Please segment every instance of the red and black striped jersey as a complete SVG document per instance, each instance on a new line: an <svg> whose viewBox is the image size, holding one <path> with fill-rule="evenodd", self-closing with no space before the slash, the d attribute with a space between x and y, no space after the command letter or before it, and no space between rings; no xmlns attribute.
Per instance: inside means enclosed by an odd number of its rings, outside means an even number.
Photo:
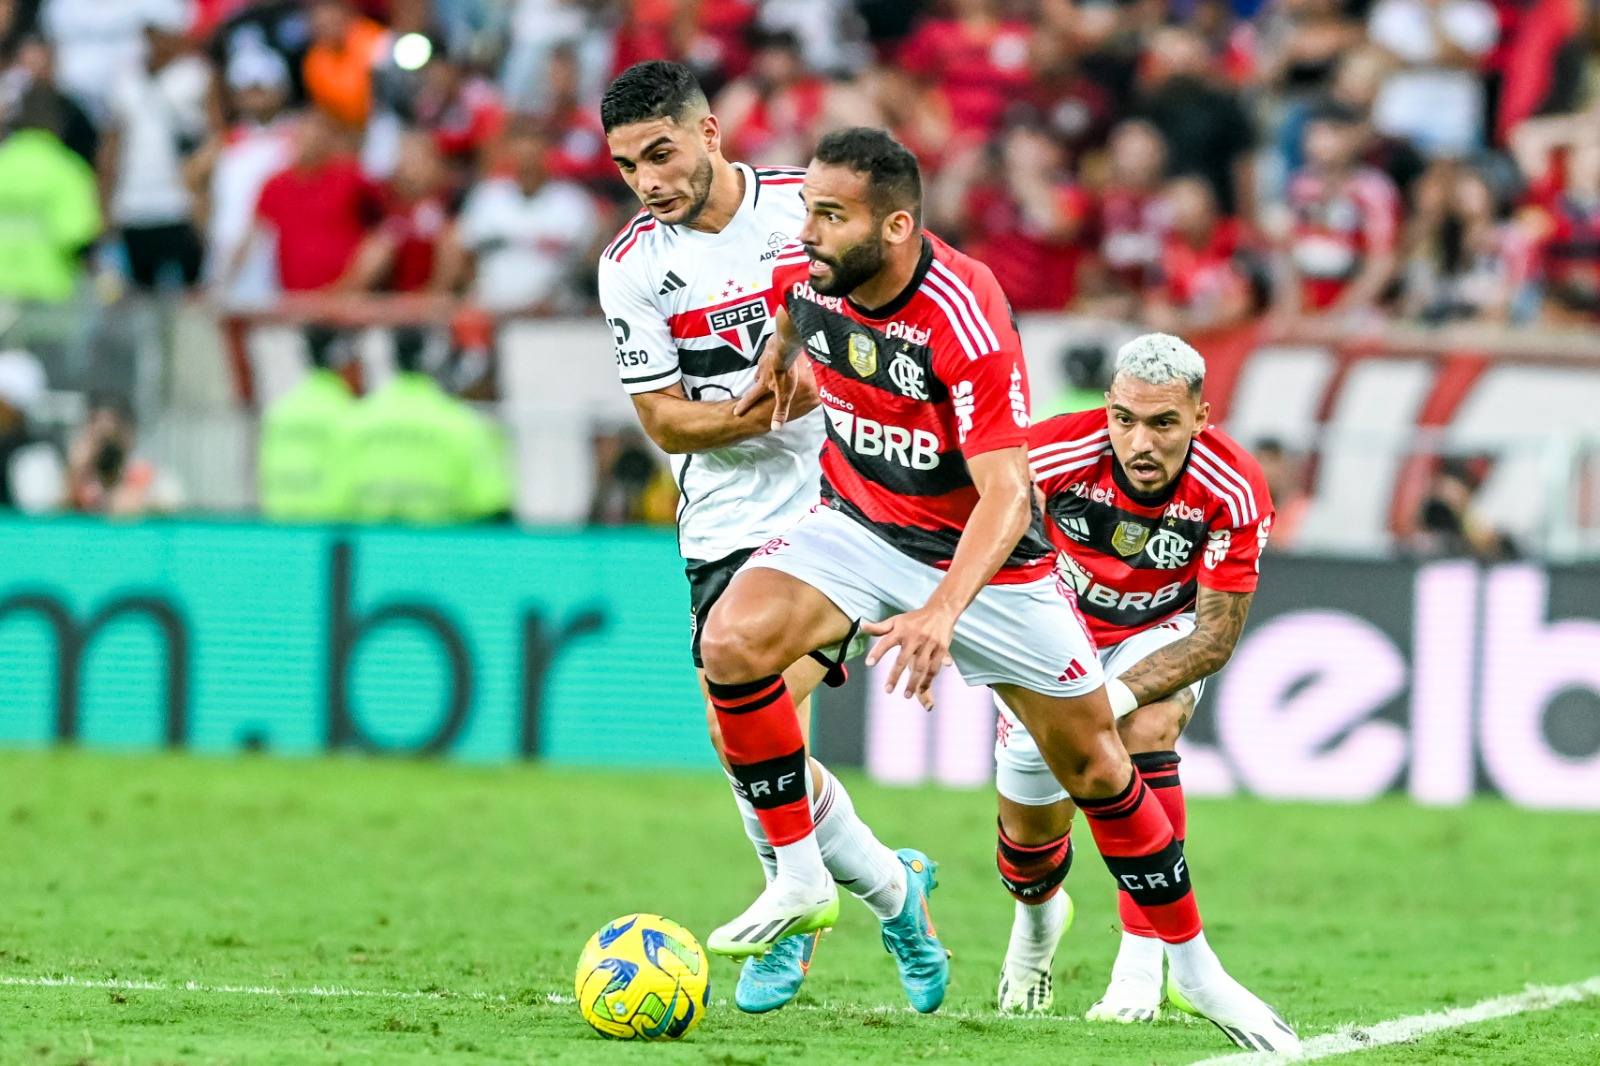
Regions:
<svg viewBox="0 0 1600 1066"><path fill-rule="evenodd" d="M1032 428L1030 466L1044 498L1051 539L1061 553L1061 569L1076 590L1092 636L1101 647L1109 646L1193 607L1199 586L1226 592L1252 592L1257 586L1260 555L1275 515L1264 475L1255 458L1217 427L1208 425L1192 443L1183 468L1173 483L1155 497L1136 494L1112 451L1107 409L1102 408L1049 418Z"/></svg>
<svg viewBox="0 0 1600 1066"><path fill-rule="evenodd" d="M813 366L828 426L822 453L822 500L863 524L907 556L944 570L979 497L965 460L973 455L1028 444L1029 408L1027 375L1020 342L1003 295L989 268L925 233L923 252L910 284L894 301L868 312L846 298L823 296L811 288L807 266L782 259L772 278ZM1017 583L1049 576L1053 555L1037 511L1034 522L992 582Z"/></svg>

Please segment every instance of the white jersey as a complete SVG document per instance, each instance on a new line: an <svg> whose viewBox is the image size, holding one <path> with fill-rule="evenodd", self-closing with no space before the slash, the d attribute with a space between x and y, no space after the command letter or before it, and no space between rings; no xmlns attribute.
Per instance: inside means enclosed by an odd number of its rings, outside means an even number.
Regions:
<svg viewBox="0 0 1600 1066"><path fill-rule="evenodd" d="M662 224L642 211L620 233L600 258L598 282L602 307L615 336L617 368L629 395L658 391L679 383L690 400L722 401L739 396L755 382L755 368L783 299L771 287L774 266L804 258L804 252L790 245L802 224L805 209L798 192L805 172L791 168L756 168L734 163L744 180L744 200L728 224L716 234ZM680 552L686 559L711 561L764 543L791 528L819 499L819 455L826 431L820 408L771 432L713 451L671 456L681 495L678 518Z"/></svg>

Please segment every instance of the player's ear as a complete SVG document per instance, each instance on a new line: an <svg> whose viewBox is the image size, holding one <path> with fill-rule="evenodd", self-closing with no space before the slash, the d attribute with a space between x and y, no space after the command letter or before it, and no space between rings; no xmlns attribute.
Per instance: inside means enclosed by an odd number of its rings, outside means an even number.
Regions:
<svg viewBox="0 0 1600 1066"><path fill-rule="evenodd" d="M902 210L892 212L884 219L882 232L885 240L892 244L905 243L917 234L918 228L914 218L909 211Z"/></svg>
<svg viewBox="0 0 1600 1066"><path fill-rule="evenodd" d="M706 151L711 154L720 154L720 128L716 115L708 114L699 121L699 129L703 145Z"/></svg>
<svg viewBox="0 0 1600 1066"><path fill-rule="evenodd" d="M1196 407L1196 424L1193 433L1194 436L1198 436L1209 424L1210 403L1202 400Z"/></svg>

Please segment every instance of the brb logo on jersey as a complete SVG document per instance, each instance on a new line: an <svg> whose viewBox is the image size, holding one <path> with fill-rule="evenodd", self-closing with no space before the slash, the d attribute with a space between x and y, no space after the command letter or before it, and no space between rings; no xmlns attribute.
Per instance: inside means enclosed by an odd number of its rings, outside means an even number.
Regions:
<svg viewBox="0 0 1600 1066"><path fill-rule="evenodd" d="M939 439L932 433L922 429L913 430L887 424L830 407L825 407L831 428L838 438L856 454L866 457L881 456L885 460L913 470L923 471L935 469L940 464Z"/></svg>
<svg viewBox="0 0 1600 1066"><path fill-rule="evenodd" d="M709 312L706 320L712 333L746 356L752 359L759 354L759 346L768 329L770 318L766 295L762 294L732 306Z"/></svg>

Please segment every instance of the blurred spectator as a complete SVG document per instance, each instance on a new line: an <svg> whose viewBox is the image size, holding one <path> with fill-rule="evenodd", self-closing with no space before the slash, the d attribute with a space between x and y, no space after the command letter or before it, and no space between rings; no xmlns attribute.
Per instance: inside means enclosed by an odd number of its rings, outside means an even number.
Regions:
<svg viewBox="0 0 1600 1066"><path fill-rule="evenodd" d="M350 271L368 229L380 219L383 206L378 192L343 145L342 132L332 118L319 111L310 111L295 126L295 153L292 165L264 183L255 211L256 240L264 229L275 238L279 286L286 292L310 292L351 285ZM251 241L242 244L225 283L231 285L251 247Z"/></svg>
<svg viewBox="0 0 1600 1066"><path fill-rule="evenodd" d="M170 13L144 15L145 56L143 62L128 69L114 83L109 101L110 117L101 148L100 168L102 189L109 197L109 220L119 229L126 252L130 279L138 289L153 290L166 278L176 278L185 288L194 285L200 277L203 249L194 225L193 201L183 175L185 160L199 145L206 131L205 101L210 90L210 70L204 60L185 53L184 17Z"/></svg>
<svg viewBox="0 0 1600 1066"><path fill-rule="evenodd" d="M259 440L258 476L260 512L273 521L339 521L351 516L348 474L348 435L356 404L345 379L326 365L326 347L312 348L312 366L300 383L265 409Z"/></svg>
<svg viewBox="0 0 1600 1066"><path fill-rule="evenodd" d="M1370 41L1396 58L1401 65L1386 76L1374 105L1373 120L1379 132L1408 139L1428 157L1460 158L1478 148L1483 142L1484 97L1480 66L1499 38L1499 23L1495 8L1485 0L1378 0L1367 21Z"/></svg>
<svg viewBox="0 0 1600 1066"><path fill-rule="evenodd" d="M1495 192L1481 173L1467 166L1450 166L1440 171L1433 183L1438 189L1418 206L1423 226L1405 277L1404 310L1407 316L1432 324L1463 320L1498 324L1525 318L1534 306L1526 299L1533 266L1534 245L1521 226L1506 220Z"/></svg>
<svg viewBox="0 0 1600 1066"><path fill-rule="evenodd" d="M1377 307L1395 274L1400 203L1392 182L1381 172L1361 164L1361 117L1347 108L1330 103L1313 114L1305 127L1304 142L1307 165L1290 179L1285 218L1274 224L1282 251L1276 299L1278 314L1290 318L1302 314L1350 315L1368 313Z"/></svg>
<svg viewBox="0 0 1600 1066"><path fill-rule="evenodd" d="M1516 159L1530 186L1524 221L1537 248L1538 270L1543 282L1546 312L1557 318L1588 324L1600 316L1600 131L1595 128L1595 112L1582 115L1531 120L1519 127L1513 142Z"/></svg>
<svg viewBox="0 0 1600 1066"><path fill-rule="evenodd" d="M731 79L743 73L749 65L748 33L759 6L759 0L631 0L623 6L627 14L616 36L614 66L617 71L644 59L665 58L681 61L693 71L709 98L713 98Z"/></svg>
<svg viewBox="0 0 1600 1066"><path fill-rule="evenodd" d="M801 52L801 62L810 70L829 77L854 78L871 62L872 56L865 43L867 27L856 5L849 0L762 0L756 22L759 29L768 33L788 33L797 38Z"/></svg>
<svg viewBox="0 0 1600 1066"><path fill-rule="evenodd" d="M1488 85L1497 143L1507 142L1520 123L1533 116L1557 114L1575 109L1585 80L1586 52L1590 46L1582 37L1584 12L1593 9L1569 0L1495 0L1501 31L1500 47L1488 58Z"/></svg>
<svg viewBox="0 0 1600 1066"><path fill-rule="evenodd" d="M1236 219L1220 217L1215 197L1209 185L1197 176L1172 180L1164 191L1169 224L1155 278L1145 291L1142 312L1143 325L1152 330L1183 335L1226 328L1241 323L1253 310L1252 287L1248 269L1243 263L1245 233Z"/></svg>
<svg viewBox="0 0 1600 1066"><path fill-rule="evenodd" d="M1061 358L1061 368L1065 382L1060 392L1045 402L1035 414L1038 418L1106 407L1106 392L1110 379L1108 352L1103 344L1079 344L1068 348Z"/></svg>
<svg viewBox="0 0 1600 1066"><path fill-rule="evenodd" d="M615 42L607 19L611 5L602 0L511 0L510 42L500 80L508 105L513 112L537 111L541 90L551 81L547 65L556 49L566 49L576 60L579 98L588 106L596 104L613 69L621 70L625 64L614 56Z"/></svg>
<svg viewBox="0 0 1600 1066"><path fill-rule="evenodd" d="M1170 176L1199 175L1209 182L1224 213L1247 219L1254 218L1254 129L1236 91L1219 83L1217 71L1204 41L1190 29L1168 26L1153 33L1145 58L1143 86L1136 105L1137 113L1152 122L1167 144L1167 172Z"/></svg>
<svg viewBox="0 0 1600 1066"><path fill-rule="evenodd" d="M241 53L271 51L282 59L289 72L289 103L298 104L304 100L302 69L310 38L310 18L302 0L243 0L216 28L211 36L209 51L215 69L226 72Z"/></svg>
<svg viewBox="0 0 1600 1066"><path fill-rule="evenodd" d="M131 407L123 397L106 395L92 398L85 423L69 447L67 471L68 504L75 511L123 517L175 512L182 504L181 490L172 475L137 454L137 428Z"/></svg>
<svg viewBox="0 0 1600 1066"><path fill-rule="evenodd" d="M562 47L552 51L548 61L549 84L538 119L554 144L546 160L553 177L582 183L595 192L615 190L619 198L632 199L611 158L596 108L581 99L578 61L572 48Z"/></svg>
<svg viewBox="0 0 1600 1066"><path fill-rule="evenodd" d="M508 175L484 179L468 195L455 230L446 277L464 278L470 261L473 278L471 296L484 309L503 315L547 315L573 306L575 273L593 264L588 254L599 235L599 220L590 197L577 184L549 178L546 162L549 140L534 122L523 120L510 125L503 144Z"/></svg>
<svg viewBox="0 0 1600 1066"><path fill-rule="evenodd" d="M619 526L632 524L671 525L675 519L678 493L674 478L637 427L627 426L613 433L595 434L594 443L596 482L588 520L590 525Z"/></svg>
<svg viewBox="0 0 1600 1066"><path fill-rule="evenodd" d="M1103 87L1084 75L1071 41L1057 35L1040 32L1034 35L1030 51L1030 80L1024 93L1010 104L1008 113L1020 119L1037 123L1066 149L1069 161L1076 163L1088 151L1104 144L1118 105Z"/></svg>
<svg viewBox="0 0 1600 1066"><path fill-rule="evenodd" d="M948 104L957 137L969 143L982 141L996 128L1009 99L1026 91L1029 83L1029 50L1033 29L1026 23L1006 18L1001 0L951 0L952 18L929 18L904 42L895 63L920 81L927 92L940 94Z"/></svg>
<svg viewBox="0 0 1600 1066"><path fill-rule="evenodd" d="M100 139L99 130L85 109L70 94L60 91L55 82L55 66L53 49L43 38L31 36L23 38L17 43L11 64L0 80L0 116L7 114L19 104L23 93L36 86L53 99L62 117L61 142L92 166L97 165Z"/></svg>
<svg viewBox="0 0 1600 1066"><path fill-rule="evenodd" d="M1167 157L1164 140L1154 126L1142 119L1126 120L1116 125L1109 139L1107 172L1101 184L1097 221L1097 254L1092 261L1092 279L1084 287L1104 305L1103 312L1118 317L1132 314L1132 295L1143 291L1159 261L1167 225L1166 210L1160 192Z"/></svg>
<svg viewBox="0 0 1600 1066"><path fill-rule="evenodd" d="M985 162L985 172L966 194L961 214L968 252L990 266L1015 311L1064 310L1075 301L1082 246L1077 239L1090 214L1090 198L1076 185L1066 167L1064 149L1039 130L1017 125L1003 136Z"/></svg>
<svg viewBox="0 0 1600 1066"><path fill-rule="evenodd" d="M1263 438L1252 451L1261 466L1275 511L1266 548L1279 551L1293 549L1312 499L1306 489L1303 461L1288 452L1283 443L1275 438Z"/></svg>
<svg viewBox="0 0 1600 1066"><path fill-rule="evenodd" d="M83 273L82 254L101 232L102 222L94 171L58 139L63 122L58 94L38 84L23 94L7 136L0 143L0 232L4 232L4 254L0 254L0 299L64 302L71 298Z"/></svg>
<svg viewBox="0 0 1600 1066"><path fill-rule="evenodd" d="M64 488L64 473L59 453L54 446L36 436L29 423L30 412L43 396L46 386L45 374L37 358L28 352L13 350L0 352L0 508L12 508L30 513L52 510L59 506Z"/></svg>
<svg viewBox="0 0 1600 1066"><path fill-rule="evenodd" d="M445 524L480 520L509 514L511 499L507 445L498 427L479 416L468 405L444 392L433 378L419 370L420 346L400 346L397 352L398 373L390 383L360 401L350 419L347 442L352 513L359 521L397 521L421 524Z"/></svg>
<svg viewBox="0 0 1600 1066"><path fill-rule="evenodd" d="M349 0L312 0L309 9L310 46L304 56L303 73L306 92L313 103L352 128L363 127L372 109L372 82L374 69L388 60L393 41L391 35L379 24L361 16Z"/></svg>
<svg viewBox="0 0 1600 1066"><path fill-rule="evenodd" d="M506 110L497 87L486 79L469 73L460 62L441 48L435 48L421 71L421 80L409 118L415 125L433 134L439 151L463 180L483 162L486 151L502 133L506 119Z"/></svg>
<svg viewBox="0 0 1600 1066"><path fill-rule="evenodd" d="M286 169L294 158L294 118L285 112L291 86L289 68L278 53L262 47L237 51L225 69L230 112L238 117L225 132L212 138L191 160L186 175L200 202L208 236L207 276L212 296L225 308L236 309L264 306L279 289L273 248L263 240L246 249L262 188L270 178ZM229 267L238 261L238 268L228 277Z"/></svg>
<svg viewBox="0 0 1600 1066"><path fill-rule="evenodd" d="M718 116L726 157L760 165L803 165L822 136L831 130L857 124L878 125L871 100L851 84L829 81L807 70L797 36L782 31L759 36L750 72L734 81L717 97L713 111Z"/></svg>
<svg viewBox="0 0 1600 1066"><path fill-rule="evenodd" d="M1261 21L1257 81L1280 102L1294 104L1317 100L1329 90L1342 57L1365 40L1363 27L1351 18L1341 0L1281 0L1269 7Z"/></svg>
<svg viewBox="0 0 1600 1066"><path fill-rule="evenodd" d="M1487 461L1447 457L1440 460L1427 495L1421 506L1413 546L1426 555L1449 557L1472 557L1487 562L1518 558L1518 548L1509 536L1495 529L1478 514L1475 499L1482 482L1481 469Z"/></svg>
<svg viewBox="0 0 1600 1066"><path fill-rule="evenodd" d="M410 293L445 287L439 276L439 245L450 224L451 212L449 175L433 137L423 131L412 131L403 138L399 163L393 177L381 190L385 217L364 243L352 271L351 286L358 289Z"/></svg>
<svg viewBox="0 0 1600 1066"><path fill-rule="evenodd" d="M1379 132L1372 125L1372 109L1391 61L1381 52L1373 47L1364 47L1349 52L1341 58L1329 96L1333 103L1345 106L1361 117L1362 162L1387 174L1409 205L1417 181L1427 169L1428 162L1409 140ZM1295 132L1294 168L1304 164L1300 148L1305 114Z"/></svg>
<svg viewBox="0 0 1600 1066"><path fill-rule="evenodd" d="M177 26L180 33L187 25L187 8L182 0L45 0L40 9L40 26L57 51L57 77L62 88L82 102L98 122L110 113L117 80L145 59L145 27L150 24Z"/></svg>

